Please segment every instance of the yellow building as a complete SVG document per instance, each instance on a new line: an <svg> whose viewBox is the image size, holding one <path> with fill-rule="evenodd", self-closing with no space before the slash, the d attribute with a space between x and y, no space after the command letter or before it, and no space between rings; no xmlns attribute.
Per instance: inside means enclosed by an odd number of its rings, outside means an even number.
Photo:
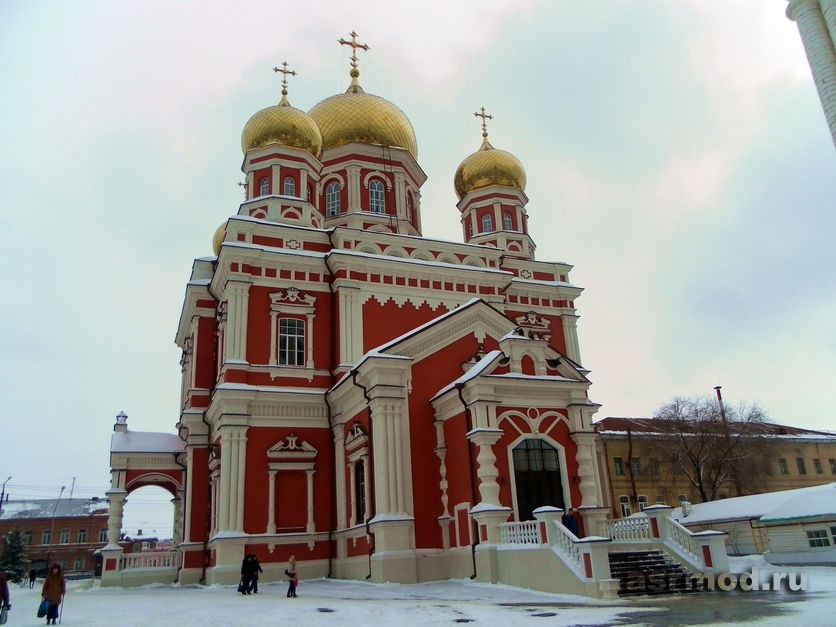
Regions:
<svg viewBox="0 0 836 627"><path fill-rule="evenodd" d="M607 417L594 424L598 437L596 449L600 468L604 469L602 476L605 502L612 508L614 518L620 518L640 511L644 506L659 503L674 505L684 501L695 503L702 502L699 492L681 469L666 460L660 439L667 435L657 420L644 418ZM836 434L770 423L760 423L758 436L769 441L771 459L765 472L761 492L784 490L827 483L836 480ZM719 498L737 496L733 485L717 494Z"/></svg>

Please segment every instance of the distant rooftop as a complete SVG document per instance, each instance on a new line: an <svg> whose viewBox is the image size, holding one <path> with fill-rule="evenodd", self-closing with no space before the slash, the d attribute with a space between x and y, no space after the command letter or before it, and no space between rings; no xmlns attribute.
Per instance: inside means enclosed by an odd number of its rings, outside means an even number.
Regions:
<svg viewBox="0 0 836 627"><path fill-rule="evenodd" d="M597 433L616 435L626 434L629 430L633 435L655 435L666 432L669 421L659 418L607 417L592 424ZM749 433L770 437L782 438L831 439L836 440L836 433L825 431L807 429L769 422L737 423L730 420L729 427L734 433L736 425L745 424Z"/></svg>
<svg viewBox="0 0 836 627"><path fill-rule="evenodd" d="M155 432L140 432L127 430L114 432L111 439L111 453L179 453L185 451L185 443L175 434Z"/></svg>
<svg viewBox="0 0 836 627"><path fill-rule="evenodd" d="M3 505L0 520L23 519L52 518L54 511L56 517L85 517L99 511L107 512L109 502L103 497L94 497L90 499L77 498L47 499L10 500ZM58 505L56 510L56 501Z"/></svg>

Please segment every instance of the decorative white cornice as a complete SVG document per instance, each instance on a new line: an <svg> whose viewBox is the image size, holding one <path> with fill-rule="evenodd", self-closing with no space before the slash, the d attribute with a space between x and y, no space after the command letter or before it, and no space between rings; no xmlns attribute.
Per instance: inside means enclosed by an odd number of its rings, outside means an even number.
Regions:
<svg viewBox="0 0 836 627"><path fill-rule="evenodd" d="M271 460L295 458L301 458L306 459L315 457L318 451L312 445L305 441L301 440L299 436L295 434L289 434L286 438L273 445L267 452L267 457Z"/></svg>

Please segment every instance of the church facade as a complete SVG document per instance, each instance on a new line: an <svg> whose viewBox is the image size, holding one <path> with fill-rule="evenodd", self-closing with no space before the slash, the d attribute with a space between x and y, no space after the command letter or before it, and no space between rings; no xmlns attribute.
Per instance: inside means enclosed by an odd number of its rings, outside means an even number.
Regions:
<svg viewBox="0 0 836 627"><path fill-rule="evenodd" d="M306 113L289 105L285 79L280 102L253 114L242 134L246 199L214 236L214 256L195 259L175 337L182 352L182 398L176 436L130 431L124 414L118 417L111 450L110 535L119 534L122 504L131 491L147 484L169 488L175 501L175 541L181 552L177 575L180 582L236 583L244 554L257 554L267 579L280 579L290 556L295 556L301 575L412 582L476 575L478 547L498 542L502 524L531 520L539 507L578 508L584 533L603 533L606 517L592 423L598 405L591 399L576 332L578 288L570 281L570 264L535 260L535 242L529 230L524 167L514 155L490 145L482 108L482 145L462 161L454 176L462 234L460 243L422 237L421 188L427 177L419 165L416 136L406 115L388 100L365 92L359 82L355 35L348 90L325 99ZM105 551L105 569L116 569L116 553Z"/></svg>

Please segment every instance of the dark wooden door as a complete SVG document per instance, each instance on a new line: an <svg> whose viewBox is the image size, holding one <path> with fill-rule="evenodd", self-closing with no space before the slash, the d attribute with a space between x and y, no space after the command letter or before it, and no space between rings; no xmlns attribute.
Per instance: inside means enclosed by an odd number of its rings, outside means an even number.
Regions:
<svg viewBox="0 0 836 627"><path fill-rule="evenodd" d="M564 508L563 490L558 453L554 447L539 439L526 439L513 449L513 454L518 520L522 521L534 519L533 510L542 506L551 506Z"/></svg>

